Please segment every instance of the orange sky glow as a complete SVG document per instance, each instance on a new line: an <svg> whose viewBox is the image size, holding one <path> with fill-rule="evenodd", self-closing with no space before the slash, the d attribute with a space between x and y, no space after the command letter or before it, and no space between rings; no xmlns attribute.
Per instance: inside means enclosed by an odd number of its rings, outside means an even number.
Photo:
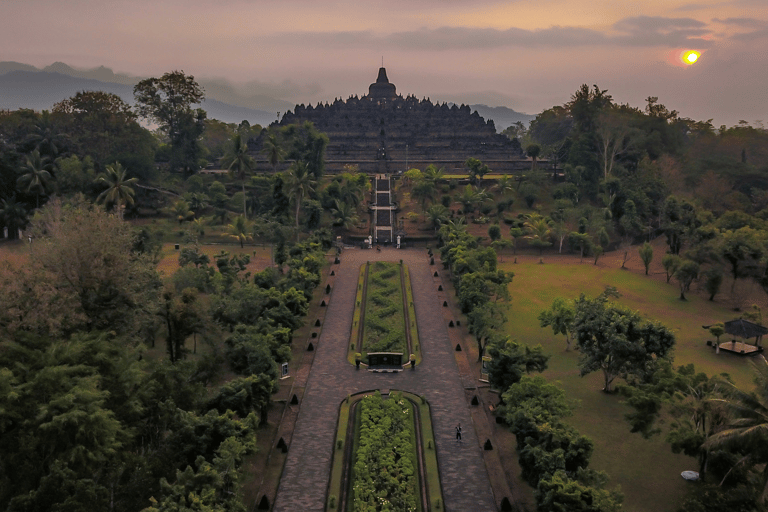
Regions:
<svg viewBox="0 0 768 512"><path fill-rule="evenodd" d="M761 84L768 83L768 3L763 0L649 0L636 2L555 0L436 0L406 1L222 0L216 3L200 0L31 0L0 1L0 61L16 61L41 67L59 61L84 68L102 65L136 76L153 76L176 68L201 77L219 77L251 88L254 95L267 90L292 103L307 103L365 94L383 58L388 74L400 93L442 101L501 105L532 114L566 102L583 82L607 89L617 101L642 107L647 96L657 96L662 103L688 117L731 125L742 119L751 122L768 119L768 99ZM701 56L693 65L680 56L693 49Z"/></svg>

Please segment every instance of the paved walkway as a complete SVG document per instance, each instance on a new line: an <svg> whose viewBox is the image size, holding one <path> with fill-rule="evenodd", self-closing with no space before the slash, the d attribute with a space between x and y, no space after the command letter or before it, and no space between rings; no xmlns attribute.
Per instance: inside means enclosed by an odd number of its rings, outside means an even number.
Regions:
<svg viewBox="0 0 768 512"><path fill-rule="evenodd" d="M273 510L281 512L304 512L324 510L339 405L349 394L376 389L404 390L426 397L430 403L446 512L456 512L497 510L482 455L482 447L473 427L469 408L444 319L441 295L437 290L440 280L432 276L438 265L430 266L425 250L399 250L386 248L381 251L350 249L341 254L341 264L334 266L336 277L332 296L318 342L315 356ZM346 361L346 351L350 333L359 267L367 261L397 261L401 259L409 266L423 357L423 362L414 371L408 370L398 373L372 373L356 369ZM456 423L462 424L463 442L459 444L455 439Z"/></svg>

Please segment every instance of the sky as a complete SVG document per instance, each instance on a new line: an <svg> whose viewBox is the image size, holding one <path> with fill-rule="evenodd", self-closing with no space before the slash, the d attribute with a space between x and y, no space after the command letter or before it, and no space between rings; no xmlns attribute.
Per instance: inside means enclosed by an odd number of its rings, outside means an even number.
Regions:
<svg viewBox="0 0 768 512"><path fill-rule="evenodd" d="M0 0L0 61L15 61L42 67L58 60L82 69L103 65L117 72L153 77L178 68L197 77L226 79L250 94L269 94L294 103L314 103L365 94L383 62L398 93L457 103L505 106L530 115L567 102L581 84L595 84L609 92L617 102L643 108L649 95L684 117L732 126L743 120L757 126L768 119L768 0L338 0ZM694 65L681 63L680 54L688 49L701 53Z"/></svg>

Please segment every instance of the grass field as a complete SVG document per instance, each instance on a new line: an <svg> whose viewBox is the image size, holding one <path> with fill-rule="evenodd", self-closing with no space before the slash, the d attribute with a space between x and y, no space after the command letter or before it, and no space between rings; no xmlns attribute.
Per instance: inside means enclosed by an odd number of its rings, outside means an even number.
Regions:
<svg viewBox="0 0 768 512"><path fill-rule="evenodd" d="M621 402L621 397L602 393L602 374L579 376L577 351L566 352L564 336L554 336L550 328L541 329L537 317L540 311L550 306L555 297L576 298L581 293L596 297L608 285L615 286L622 295L618 302L641 313L643 317L660 321L675 333L677 342L674 354L675 365L694 363L697 369L708 374L727 372L743 389L751 389L752 379L747 359L728 354L716 355L706 344L706 339L714 339L701 326L733 319L739 315L728 307L729 301L711 302L692 291L687 302L679 301L679 288L674 284L667 284L657 268L655 275L645 276L635 255L635 266L627 270L619 269L620 263L608 258L596 266L587 260L580 264L578 256L544 256L544 264L539 264L537 256L517 256L518 263L509 263L515 258L506 257L500 267L516 273L509 290L513 298L506 329L512 337L529 344L541 344L551 356L546 378L559 382L571 399L579 402L570 423L595 442L595 450L590 467L606 471L611 478L609 487L620 485L625 495L625 510L642 512L673 511L690 485L679 476L682 471L698 468L695 459L673 454L661 435L647 441L630 432L624 416L630 409Z"/></svg>

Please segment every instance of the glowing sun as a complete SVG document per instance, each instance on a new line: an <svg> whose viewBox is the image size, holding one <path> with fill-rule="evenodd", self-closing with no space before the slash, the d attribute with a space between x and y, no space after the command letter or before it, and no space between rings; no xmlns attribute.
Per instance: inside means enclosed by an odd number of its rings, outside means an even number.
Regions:
<svg viewBox="0 0 768 512"><path fill-rule="evenodd" d="M690 65L696 63L700 55L700 52L693 50L691 51L684 52L682 56L682 60L685 64Z"/></svg>

